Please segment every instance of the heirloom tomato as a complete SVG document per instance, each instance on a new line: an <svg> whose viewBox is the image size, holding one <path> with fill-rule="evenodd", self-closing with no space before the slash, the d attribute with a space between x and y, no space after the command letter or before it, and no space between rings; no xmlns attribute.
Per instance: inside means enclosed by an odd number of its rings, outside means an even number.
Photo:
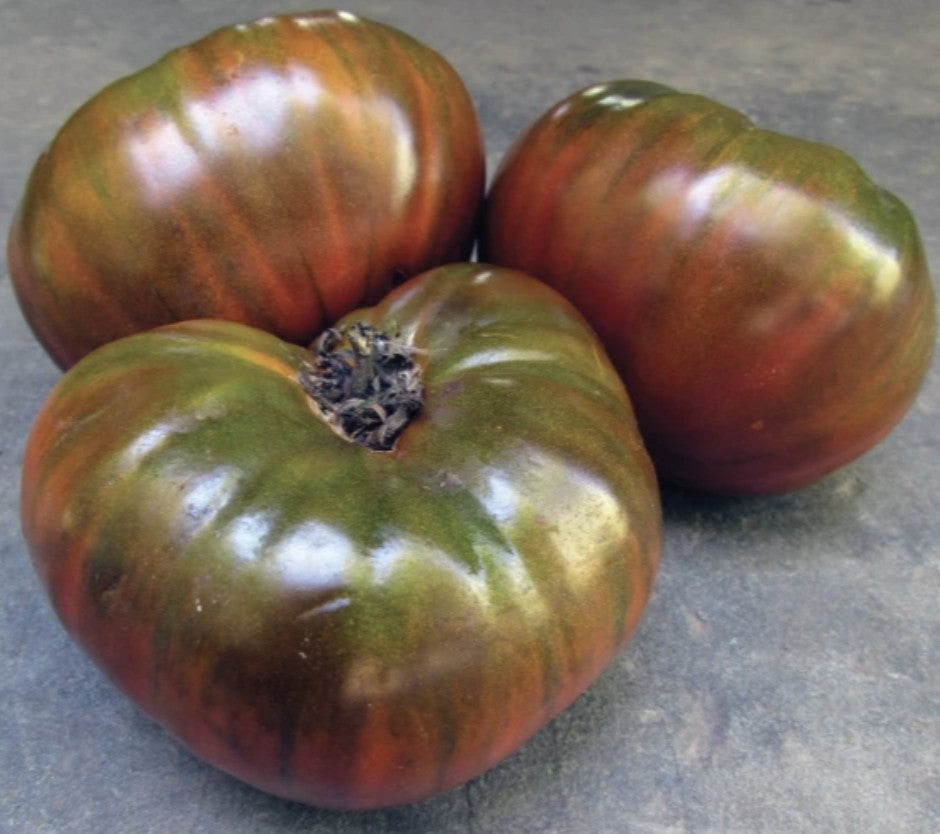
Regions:
<svg viewBox="0 0 940 834"><path fill-rule="evenodd" d="M933 290L917 228L907 208L893 195L875 185L847 155L834 148L756 128L744 115L708 99L649 82L621 81L591 86L556 105L519 138L502 163L490 191L482 245L482 257L538 276L568 297L595 328L624 379L652 458L662 479L703 490L742 494L780 492L809 484L861 454L885 436L911 406L928 367L936 332Z"/></svg>
<svg viewBox="0 0 940 834"><path fill-rule="evenodd" d="M11 230L7 252L13 284L26 319L45 348L61 366L69 366L93 348L124 335L179 320L206 317L239 320L298 343L309 342L323 326L360 305L373 303L403 278L470 254L483 195L484 167L480 130L469 94L453 68L436 52L396 29L341 11L266 18L221 29L102 89L66 122L35 166Z"/></svg>
<svg viewBox="0 0 940 834"><path fill-rule="evenodd" d="M631 635L652 587L661 545L660 496L622 382L580 314L545 284L514 271L470 263L433 269L392 291L377 307L354 312L325 334L314 352L238 323L210 320L177 323L113 342L93 352L63 376L37 417L25 454L21 522L34 562L64 627L129 697L202 758L264 790L322 806L365 808L408 802L461 783L502 759L573 700L600 672ZM369 392L401 383L424 397L387 451L378 451L343 434L348 410L370 419L397 411L390 397L377 407ZM315 395L339 382L353 385L329 418Z"/></svg>

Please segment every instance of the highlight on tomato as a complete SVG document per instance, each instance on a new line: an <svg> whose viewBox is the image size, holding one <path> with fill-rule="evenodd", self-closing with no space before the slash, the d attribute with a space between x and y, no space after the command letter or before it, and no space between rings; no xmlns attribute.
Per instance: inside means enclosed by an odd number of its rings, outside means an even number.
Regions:
<svg viewBox="0 0 940 834"><path fill-rule="evenodd" d="M97 346L119 337L178 320L211 316L250 324L297 343L307 343L326 325L358 306L375 302L395 284L430 267L469 257L483 196L484 160L480 128L468 92L452 66L438 53L398 29L345 12L326 11L266 18L221 29L104 88L71 116L35 164L9 235L8 262L16 296L33 331L55 361L66 368Z"/></svg>
<svg viewBox="0 0 940 834"><path fill-rule="evenodd" d="M557 103L521 135L504 159L490 188L481 243L482 258L531 273L565 294L596 329L626 383L647 446L662 480L703 490L740 494L781 492L811 484L870 449L896 425L911 406L925 376L937 335L934 293L915 219L898 198L874 183L847 154L832 147L757 128L746 116L717 102L651 82L630 80L593 85Z"/></svg>
<svg viewBox="0 0 940 834"><path fill-rule="evenodd" d="M64 375L43 405L26 448L22 485L22 526L35 566L64 627L122 691L203 759L266 791L325 807L370 808L409 802L458 785L503 759L576 698L620 651L635 628L651 591L661 548L662 522L656 481L621 380L579 312L545 284L515 271L478 264L455 264L428 271L397 288L378 305L347 315L307 349L238 323L210 320L177 323L112 342L91 353Z"/></svg>

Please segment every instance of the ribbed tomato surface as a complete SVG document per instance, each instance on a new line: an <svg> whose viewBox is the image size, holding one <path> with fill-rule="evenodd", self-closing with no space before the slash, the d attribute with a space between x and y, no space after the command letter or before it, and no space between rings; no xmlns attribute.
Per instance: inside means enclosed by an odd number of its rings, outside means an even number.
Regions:
<svg viewBox="0 0 940 834"><path fill-rule="evenodd" d="M510 270L460 264L431 271L403 285L378 306L351 315L412 345L423 374L424 407L389 452L375 452L340 438L313 409L300 380L311 353L241 324L213 321L182 323L119 340L92 353L64 376L39 414L25 453L21 520L36 568L66 629L130 697L204 759L265 790L319 805L362 808L408 802L466 781L509 754L588 686L629 638L648 599L660 554L661 516L655 480L621 382L582 317L545 284Z"/></svg>
<svg viewBox="0 0 940 834"><path fill-rule="evenodd" d="M121 336L177 320L213 316L248 323L292 341L308 342L324 325L363 303L374 303L396 282L438 264L468 256L482 196L484 173L480 131L469 95L453 68L436 52L396 29L339 11L267 18L221 29L102 90L70 117L35 166L10 234L7 259L19 302L34 332L60 366L69 366L94 347Z"/></svg>
<svg viewBox="0 0 940 834"><path fill-rule="evenodd" d="M594 326L626 382L647 445L662 479L701 489L740 494L778 492L810 484L864 452L888 433L911 406L928 367L936 336L935 297L916 223L901 200L873 183L851 158L834 148L758 128L742 114L709 99L641 80L593 85L554 106L523 134L505 158L490 190L482 247L484 258L536 275L566 295Z"/></svg>

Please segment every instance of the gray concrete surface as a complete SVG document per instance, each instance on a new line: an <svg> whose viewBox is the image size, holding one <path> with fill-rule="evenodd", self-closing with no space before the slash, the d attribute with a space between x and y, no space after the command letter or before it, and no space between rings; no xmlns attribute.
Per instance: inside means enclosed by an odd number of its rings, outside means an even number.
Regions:
<svg viewBox="0 0 940 834"><path fill-rule="evenodd" d="M709 832L936 834L940 831L940 514L936 510L940 486L940 382L936 363L914 411L878 449L819 485L786 497L744 501L665 494L667 538L660 580L644 621L627 650L576 704L506 762L461 789L410 807L366 814L326 812L280 801L245 787L195 760L118 695L64 635L41 594L18 529L17 491L25 434L57 374L22 322L4 271L0 292L0 831L22 834L225 832L548 834L698 834ZM751 114L765 126L840 145L913 207L932 263L940 271L940 9L938 0L715 0L580 0L577 9L559 1L361 0L350 9L400 26L445 53L462 73L478 103L493 165L516 133L548 105L591 80L642 76L714 96ZM7 228L28 170L58 124L99 86L216 26L292 7L243 0L0 0L0 227Z"/></svg>

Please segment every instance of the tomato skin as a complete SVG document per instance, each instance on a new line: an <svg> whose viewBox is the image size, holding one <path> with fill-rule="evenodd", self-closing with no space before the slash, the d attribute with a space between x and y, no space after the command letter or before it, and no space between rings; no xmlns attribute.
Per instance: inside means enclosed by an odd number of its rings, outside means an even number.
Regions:
<svg viewBox="0 0 940 834"><path fill-rule="evenodd" d="M314 412L298 379L309 352L260 331L220 320L180 323L116 341L92 353L64 375L38 416L26 448L22 485L22 525L36 568L67 631L131 699L205 760L267 791L321 806L367 808L408 802L464 782L505 757L568 704L598 675L632 633L651 590L661 547L661 516L656 482L621 381L579 313L543 283L509 270L467 263L435 269L402 285L378 305L347 317L395 333L417 348L427 399L391 452L373 452L339 438Z"/></svg>
<svg viewBox="0 0 940 834"><path fill-rule="evenodd" d="M34 168L10 233L7 258L19 303L36 336L59 365L68 367L96 346L134 332L187 318L218 317L250 324L297 343L307 343L326 325L358 306L373 303L403 278L470 254L483 197L484 161L480 129L468 92L452 67L436 52L394 28L342 12L273 17L221 29L102 89L68 120Z"/></svg>
<svg viewBox="0 0 940 834"><path fill-rule="evenodd" d="M782 492L811 484L869 449L894 427L912 404L927 370L937 334L934 294L915 220L896 197L875 185L847 155L833 148L759 129L739 113L710 100L650 82L621 80L584 89L552 108L519 138L495 175L488 198L481 248L483 258L528 272L563 292L595 327L626 383L642 432L661 480L702 490L738 494Z"/></svg>

